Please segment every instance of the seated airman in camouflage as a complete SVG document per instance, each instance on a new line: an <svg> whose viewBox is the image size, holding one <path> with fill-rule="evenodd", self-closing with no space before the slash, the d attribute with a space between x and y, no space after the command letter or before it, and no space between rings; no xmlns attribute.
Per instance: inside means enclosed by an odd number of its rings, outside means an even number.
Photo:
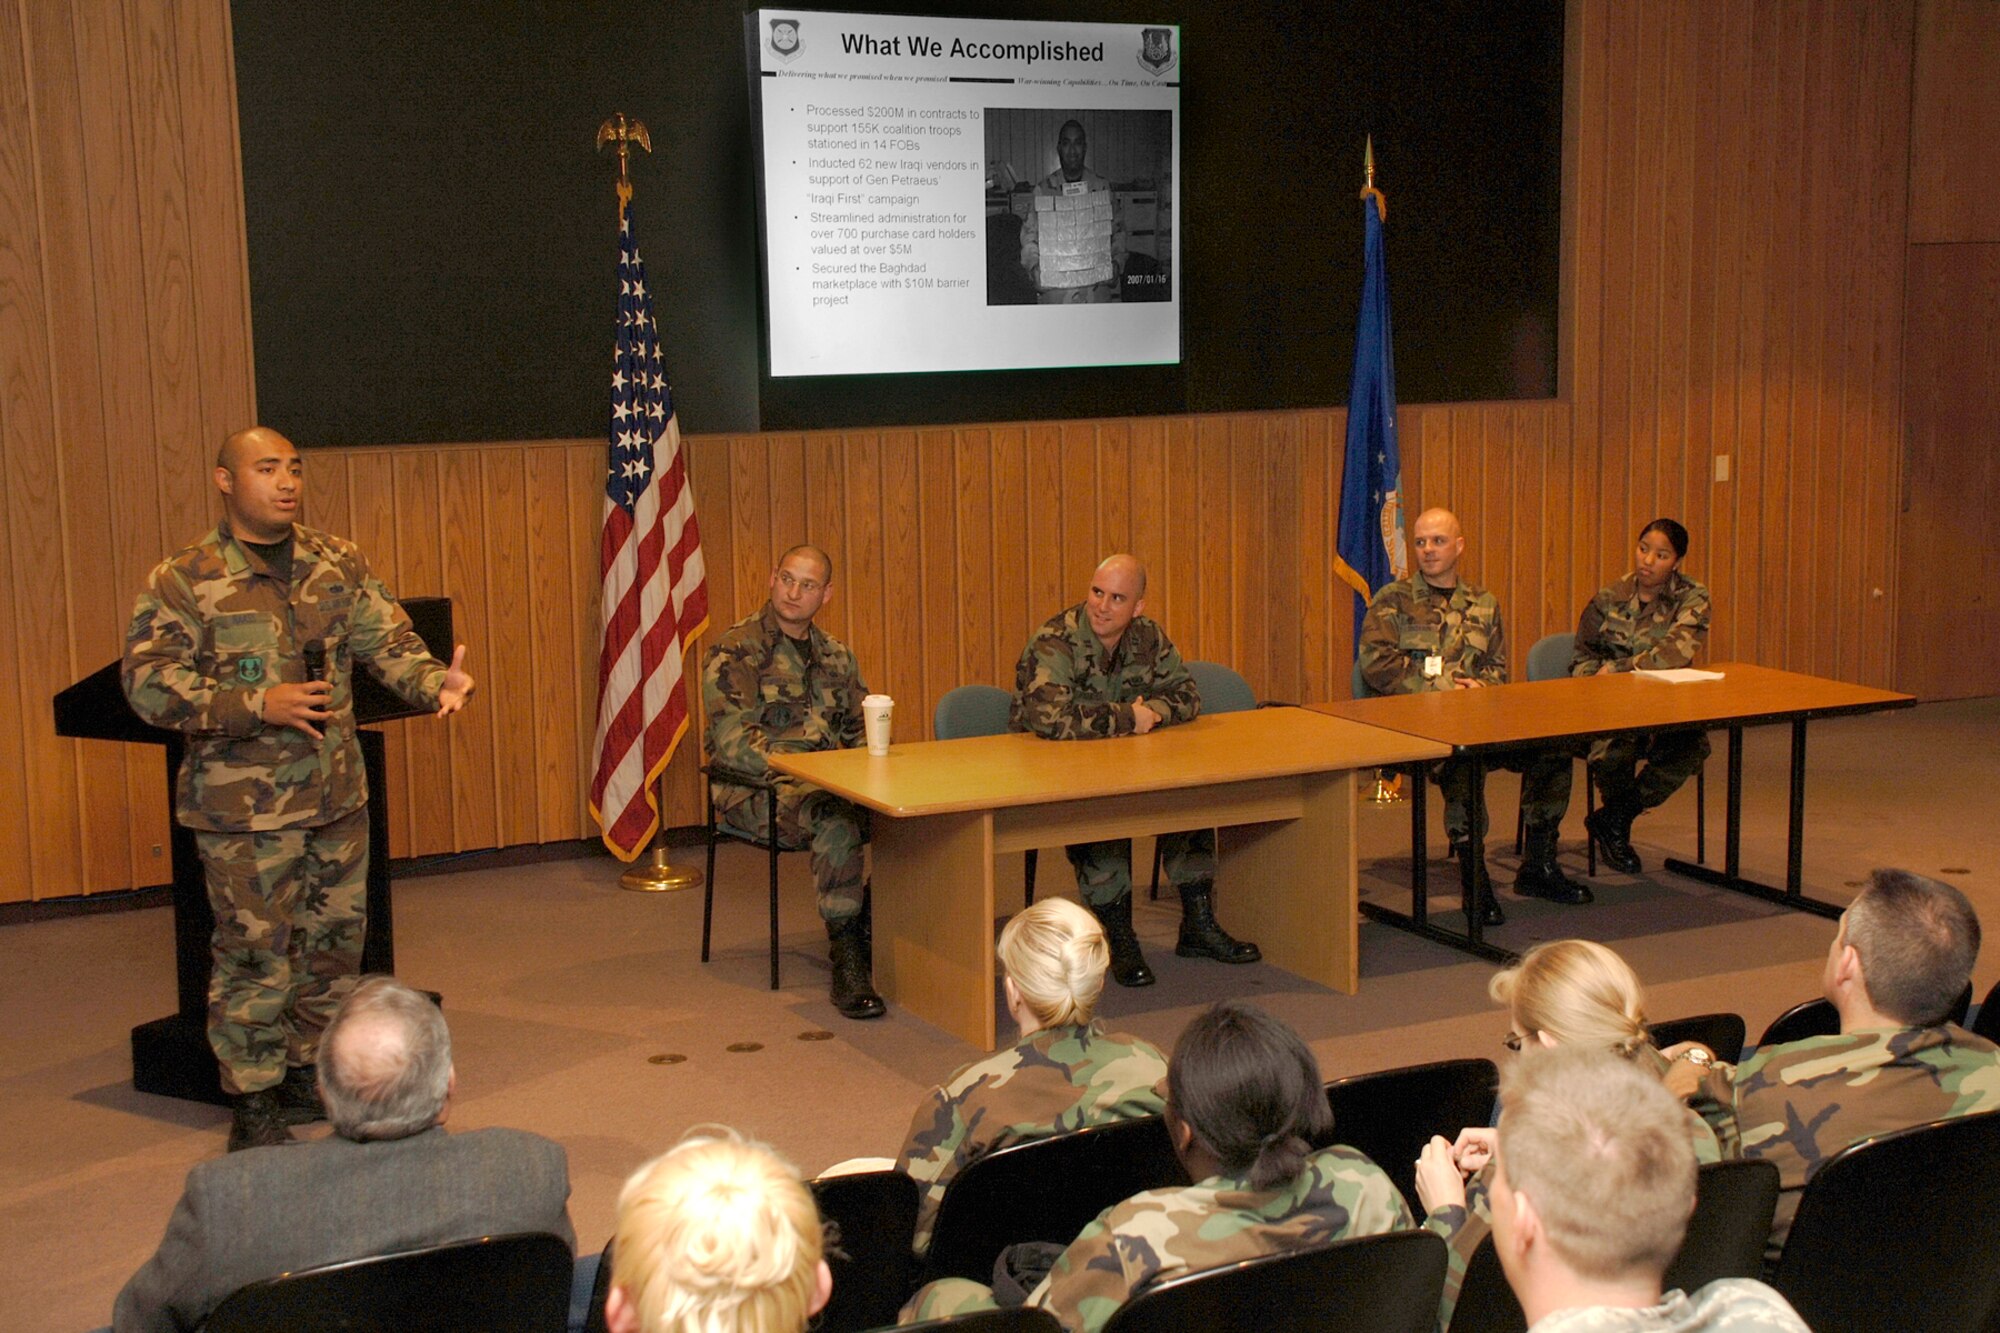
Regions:
<svg viewBox="0 0 2000 1333"><path fill-rule="evenodd" d="M1680 1249L1695 1205L1697 1165L1687 1134L1685 1111L1651 1071L1602 1048L1568 1045L1553 1048L1529 1047L1502 1075L1500 1116L1493 1146L1491 1202L1495 1253L1534 1333L1749 1333L1753 1330L1807 1333L1806 1326L1779 1293L1753 1279L1722 1279L1689 1293L1662 1290L1665 1273Z"/></svg>
<svg viewBox="0 0 2000 1333"><path fill-rule="evenodd" d="M1134 556L1123 554L1108 557L1094 571L1087 599L1047 620L1024 649L1017 665L1017 685L1010 718L1011 728L1056 741L1143 735L1157 726L1190 721L1201 711L1199 688L1161 626L1143 615L1147 570ZM1181 896L1182 918L1176 954L1238 964L1258 961L1262 954L1252 942L1234 940L1214 919L1213 894L1216 858L1213 828L1161 835L1162 870ZM1072 845L1066 848L1084 901L1103 923L1110 947L1112 978L1125 987L1154 984L1131 923L1131 840L1115 839Z"/></svg>
<svg viewBox="0 0 2000 1333"><path fill-rule="evenodd" d="M1164 1104L1156 1088L1167 1072L1166 1059L1153 1045L1137 1037L1103 1032L1093 1019L1110 957L1104 933L1094 917L1069 899L1051 898L1038 901L1007 921L997 947L1007 1008L1020 1028L1021 1040L1012 1048L967 1064L929 1093L914 1115L897 1167L923 1186L915 1239L916 1253L926 1253L945 1189L963 1167L997 1149L1094 1126L1158 1113Z"/></svg>
<svg viewBox="0 0 2000 1333"><path fill-rule="evenodd" d="M294 444L271 428L253 427L226 438L212 474L225 511L219 527L152 570L129 625L121 683L134 711L151 724L186 734L189 746L176 783L176 821L195 831L215 921L207 1033L233 1106L229 1150L289 1142L288 1124L322 1118L314 1068L319 1037L359 971L364 942L369 843L366 776L351 703L357 663L412 704L448 717L474 693L461 644L448 667L431 656L407 616L352 542L296 523L306 493L304 463Z"/></svg>
<svg viewBox="0 0 2000 1333"><path fill-rule="evenodd" d="M1491 593L1461 580L1457 569L1466 543L1458 520L1451 512L1435 507L1418 516L1411 532L1417 567L1407 579L1384 585L1371 601L1360 632L1356 659L1369 690L1382 695L1493 687L1509 681L1505 633L1498 601ZM1567 749L1548 747L1516 755L1488 758L1483 764L1523 772L1522 801L1526 812L1524 854L1514 891L1572 905L1591 902L1591 891L1564 876L1554 859L1560 823L1566 805L1571 755ZM1483 839L1487 826L1484 786L1471 759L1447 759L1430 766L1431 777L1445 793L1445 828L1464 883L1467 901L1478 904L1485 925L1503 925L1505 918L1485 874Z"/></svg>
<svg viewBox="0 0 2000 1333"><path fill-rule="evenodd" d="M1824 994L1840 1014L1841 1033L1761 1048L1739 1065L1715 1064L1704 1075L1693 1105L1715 1125L1726 1151L1737 1146L1744 1158L1772 1160L1780 1169L1781 1191L1769 1250L1774 1258L1785 1242L1802 1191L1824 1160L1865 1137L1945 1118L2000 1109L2000 1048L1948 1022L1957 1000L1968 983L1979 949L1982 929L1964 894L1947 884L1898 869L1874 870L1869 884L1842 915L1823 970Z"/></svg>
<svg viewBox="0 0 2000 1333"><path fill-rule="evenodd" d="M873 987L868 948L864 871L865 819L858 807L824 790L769 769L767 755L858 747L865 741L861 703L867 692L851 651L812 621L832 596L833 562L820 548L802 544L785 551L770 577L767 605L721 634L705 657L703 679L707 750L713 764L776 782L778 840L786 849L810 848L818 906L830 939L831 1002L847 1018L862 1019L880 1016L886 1008ZM769 834L769 811L763 790L717 780L713 786L717 818L731 828L762 839Z"/></svg>
<svg viewBox="0 0 2000 1333"><path fill-rule="evenodd" d="M1317 1061L1296 1033L1265 1010L1225 1001L1194 1019L1177 1042L1167 1075L1166 1124L1178 1155L1194 1185L1148 1190L1106 1210L1069 1244L1025 1302L1054 1314L1069 1333L1098 1333L1128 1299L1151 1281L1307 1246L1408 1228L1413 1222L1402 1195L1386 1175L1360 1151L1338 1145L1315 1152L1309 1145L1333 1128ZM950 1277L927 1284L902 1312L904 1323L995 1305L989 1287Z"/></svg>
<svg viewBox="0 0 2000 1333"><path fill-rule="evenodd" d="M1573 676L1690 666L1705 644L1710 618L1710 594L1703 585L1679 571L1690 541L1686 528L1671 518L1655 519L1640 533L1633 572L1599 592L1581 613L1570 670ZM1649 736L1623 736L1596 740L1589 749L1589 765L1604 802L1585 822L1607 864L1622 874L1638 874L1643 866L1630 844L1631 826L1638 815L1663 803L1700 769L1712 748L1705 732L1676 730ZM1566 765L1551 799L1569 800L1569 769Z"/></svg>

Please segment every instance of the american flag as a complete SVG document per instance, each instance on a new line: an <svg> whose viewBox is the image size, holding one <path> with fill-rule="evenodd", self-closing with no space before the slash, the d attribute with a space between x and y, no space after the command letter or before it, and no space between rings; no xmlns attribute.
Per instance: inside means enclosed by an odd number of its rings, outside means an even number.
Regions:
<svg viewBox="0 0 2000 1333"><path fill-rule="evenodd" d="M589 802L608 848L630 862L647 846L660 822L654 783L669 762L689 722L682 681L684 652L708 622L705 571L677 423L660 356L658 330L628 207L621 207L618 314L600 554L602 643L600 654L598 711Z"/></svg>

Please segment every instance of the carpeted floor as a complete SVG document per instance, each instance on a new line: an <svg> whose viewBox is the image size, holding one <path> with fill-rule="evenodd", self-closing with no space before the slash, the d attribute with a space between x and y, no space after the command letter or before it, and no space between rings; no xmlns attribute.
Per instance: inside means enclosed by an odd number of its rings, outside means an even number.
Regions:
<svg viewBox="0 0 2000 1333"><path fill-rule="evenodd" d="M825 950L802 857L785 857L783 990L766 990L761 854L735 848L720 862L716 959L699 963L700 893L651 896L622 891L608 857L408 880L398 887L398 967L405 980L444 993L459 1075L452 1127L514 1125L547 1134L568 1149L579 1243L595 1250L609 1234L616 1192L628 1172L696 1122L724 1122L771 1141L811 1173L848 1156L893 1154L918 1096L974 1052L906 1014L860 1025L841 1020L827 1003ZM104 1324L117 1288L155 1247L188 1166L222 1151L227 1113L131 1090L127 1031L172 1007L171 921L164 909L0 927L0 1235L0 1327L70 1329ZM1873 865L1901 865L1963 886L1989 922L2000 919L2000 699L1816 724L1811 730L1806 889L1840 900ZM1648 983L1653 1018L1734 1008L1756 1033L1789 1003L1814 995L1833 925L1658 873L1662 851L1692 852L1693 786L1637 828L1645 875L1599 875L1596 906L1576 910L1510 896L1515 778L1492 779L1493 865L1511 923L1493 937L1508 948L1577 933L1613 944ZM1173 957L1177 904L1143 902L1136 916L1161 984L1146 991L1107 990L1102 1017L1165 1046L1198 1008L1224 995L1250 996L1294 1024L1312 1043L1328 1076L1458 1055L1498 1055L1506 1024L1485 996L1490 966L1374 925L1362 926L1363 986L1342 997L1267 966L1230 968ZM1783 877L1787 729L1749 733L1744 838L1745 871L1773 883ZM1401 806L1363 809L1364 892L1407 906L1407 813ZM1710 862L1720 860L1723 766L1712 759ZM1565 863L1582 875L1581 799L1566 824ZM1042 855L1044 891L1074 892L1060 852ZM1431 869L1440 900L1456 898L1454 869L1440 858ZM2000 972L1991 948L1974 978L1981 995Z"/></svg>

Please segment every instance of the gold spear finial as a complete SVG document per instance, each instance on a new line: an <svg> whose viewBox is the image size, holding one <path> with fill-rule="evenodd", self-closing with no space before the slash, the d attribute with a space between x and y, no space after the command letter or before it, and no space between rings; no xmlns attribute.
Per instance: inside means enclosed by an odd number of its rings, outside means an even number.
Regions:
<svg viewBox="0 0 2000 1333"><path fill-rule="evenodd" d="M628 121L623 113L616 113L601 125L596 136L596 148L601 152L607 143L616 142L620 172L616 187L622 213L634 195L629 173L629 157L630 145L635 142L647 152L651 151L650 137L644 122L635 119Z"/></svg>
<svg viewBox="0 0 2000 1333"><path fill-rule="evenodd" d="M1377 207L1379 220L1386 222L1386 199L1374 184L1375 166L1372 148L1372 134L1366 136L1364 154L1365 183L1359 197L1366 199L1372 198Z"/></svg>

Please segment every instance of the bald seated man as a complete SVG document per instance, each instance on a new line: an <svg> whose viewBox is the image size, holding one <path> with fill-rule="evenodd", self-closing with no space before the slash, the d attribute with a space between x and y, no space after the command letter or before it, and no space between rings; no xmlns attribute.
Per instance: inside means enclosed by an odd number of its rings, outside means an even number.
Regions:
<svg viewBox="0 0 2000 1333"><path fill-rule="evenodd" d="M223 1300L241 1287L289 1272L483 1236L531 1232L554 1234L574 1249L565 1149L533 1133L503 1127L448 1134L444 1128L456 1083L449 1030L434 1000L385 976L370 976L351 989L324 1033L318 1074L333 1134L304 1144L243 1152L198 1164L190 1172L159 1248L117 1296L112 1326L117 1333L163 1333L200 1328Z"/></svg>
<svg viewBox="0 0 2000 1333"><path fill-rule="evenodd" d="M224 511L218 527L153 569L132 613L122 668L123 691L139 717L188 737L176 784L176 819L195 832L215 920L207 1034L233 1107L229 1151L287 1142L290 1125L321 1118L314 1067L320 1034L360 969L369 847L366 776L353 713L353 675L359 664L411 705L447 719L475 692L461 643L448 666L431 655L394 597L354 544L302 524L307 469L299 450L283 434L261 425L232 434L222 444L212 475Z"/></svg>
<svg viewBox="0 0 2000 1333"><path fill-rule="evenodd" d="M1200 690L1162 627L1145 616L1146 567L1132 554L1116 554L1104 560L1093 573L1087 598L1046 621L1026 646L1017 665L1017 686L1010 719L1011 728L1052 740L1084 740L1143 735L1157 727L1191 720L1201 712ZM1160 836L1162 867L1183 902L1176 954L1238 965L1260 960L1257 945L1234 939L1217 924L1212 907L1216 863L1214 830L1202 829ZM1112 978L1127 988L1150 985L1157 979L1145 960L1131 922L1131 840L1119 839L1076 844L1066 848L1084 901L1103 923L1110 947Z"/></svg>
<svg viewBox="0 0 2000 1333"><path fill-rule="evenodd" d="M1375 693L1384 695L1487 688L1508 683L1505 629L1496 597L1460 578L1459 565L1466 544L1458 518L1448 510L1433 507L1419 515L1411 532L1416 567L1407 579L1385 585L1372 599L1360 633L1358 660L1364 681ZM1524 857L1514 891L1570 905L1591 902L1591 891L1565 877L1554 859L1558 830L1568 796L1569 752L1552 748L1486 759L1485 766L1522 771L1526 820ZM1473 761L1449 758L1431 766L1431 778L1444 790L1446 833L1459 864L1467 902L1477 903L1484 926L1504 925L1505 918L1485 873L1482 836L1487 827L1483 782L1476 781Z"/></svg>

